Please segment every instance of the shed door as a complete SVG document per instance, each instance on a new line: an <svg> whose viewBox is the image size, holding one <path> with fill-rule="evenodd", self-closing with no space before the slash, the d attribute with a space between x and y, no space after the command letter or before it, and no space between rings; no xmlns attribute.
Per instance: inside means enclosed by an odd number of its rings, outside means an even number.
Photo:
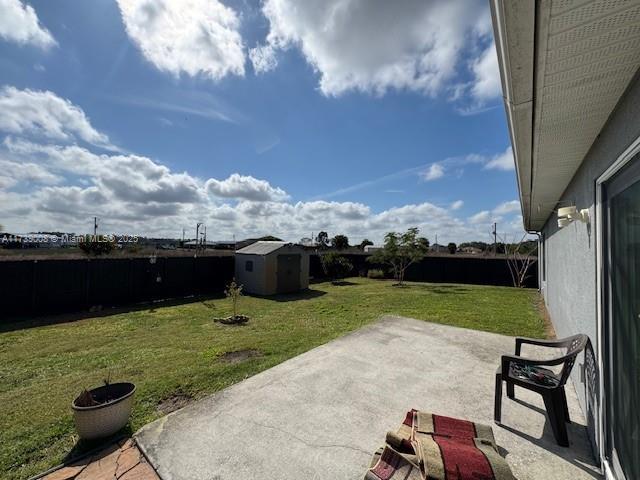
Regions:
<svg viewBox="0 0 640 480"><path fill-rule="evenodd" d="M299 291L300 289L301 256L298 254L292 254L284 255L277 255L277 293L285 293Z"/></svg>

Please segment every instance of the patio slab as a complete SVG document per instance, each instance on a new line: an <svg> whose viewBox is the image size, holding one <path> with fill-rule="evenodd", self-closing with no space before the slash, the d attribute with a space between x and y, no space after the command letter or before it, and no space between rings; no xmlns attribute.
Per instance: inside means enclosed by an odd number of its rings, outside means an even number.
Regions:
<svg viewBox="0 0 640 480"><path fill-rule="evenodd" d="M413 408L493 425L496 439L518 480L590 479L600 478L595 467L574 388L568 388L569 411L574 421L569 427L570 449L556 446L540 397L516 387L516 401L503 398L503 428L492 423L494 376L500 354L513 352L514 338L489 333L451 327L411 319L387 316L374 324L303 354L143 427L136 435L137 442L164 480L231 479L243 478L361 480L375 449L381 445L387 431L398 427L408 409Z"/></svg>

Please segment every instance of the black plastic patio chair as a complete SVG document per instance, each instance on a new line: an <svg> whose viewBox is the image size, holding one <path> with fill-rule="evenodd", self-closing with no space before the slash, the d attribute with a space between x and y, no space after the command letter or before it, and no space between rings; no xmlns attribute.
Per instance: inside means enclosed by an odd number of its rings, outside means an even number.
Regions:
<svg viewBox="0 0 640 480"><path fill-rule="evenodd" d="M497 424L501 424L502 392L502 381L506 382L507 388L507 397L515 399L514 385L518 386L540 394L543 398L548 417L556 440L559 445L565 447L569 446L566 424L570 422L565 390L565 386L575 362L577 356L587 345L588 339L586 335L580 334L563 339L550 341L517 337L515 341L515 355L502 355L501 363L496 372L494 420ZM565 355L545 360L538 360L520 356L523 343L545 347L566 349ZM563 365L558 375L546 367Z"/></svg>

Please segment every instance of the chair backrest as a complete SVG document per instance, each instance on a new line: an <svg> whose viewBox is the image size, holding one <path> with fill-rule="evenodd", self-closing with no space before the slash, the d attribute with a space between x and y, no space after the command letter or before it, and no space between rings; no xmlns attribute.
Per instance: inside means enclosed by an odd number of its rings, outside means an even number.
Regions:
<svg viewBox="0 0 640 480"><path fill-rule="evenodd" d="M561 340L561 341L567 349L567 351L564 357L564 361L562 369L560 373L560 386L564 385L568 379L574 365L576 358L585 348L589 340L587 335L583 334L578 334Z"/></svg>

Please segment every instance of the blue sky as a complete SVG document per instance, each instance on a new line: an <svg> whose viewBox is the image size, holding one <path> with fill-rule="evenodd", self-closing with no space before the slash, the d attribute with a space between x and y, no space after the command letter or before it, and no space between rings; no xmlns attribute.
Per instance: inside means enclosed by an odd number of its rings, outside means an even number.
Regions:
<svg viewBox="0 0 640 480"><path fill-rule="evenodd" d="M502 102L488 9L485 1L401 1L337 0L302 3L291 0L239 1L199 0L94 0L90 2L0 0L0 222L7 231L60 230L86 232L97 214L104 232L178 237L200 220L207 225L210 239L272 234L294 241L322 230L349 235L353 242L366 237L379 241L386 231L418 226L427 237L443 241L488 240L492 221L498 221L500 231L513 235L522 230L516 184Z"/></svg>

